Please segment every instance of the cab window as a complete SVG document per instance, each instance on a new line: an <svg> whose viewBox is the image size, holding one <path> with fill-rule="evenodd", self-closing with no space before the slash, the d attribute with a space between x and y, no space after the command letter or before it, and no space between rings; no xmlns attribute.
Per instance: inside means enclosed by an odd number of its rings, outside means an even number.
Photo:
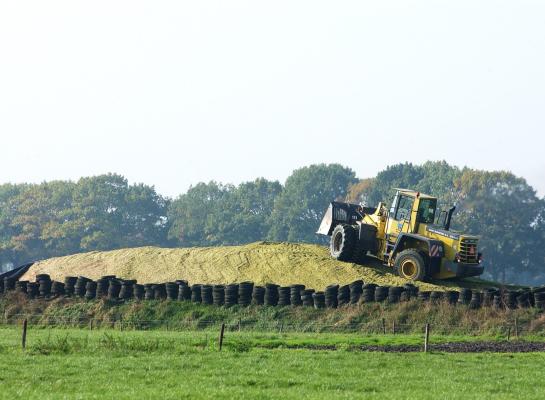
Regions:
<svg viewBox="0 0 545 400"><path fill-rule="evenodd" d="M437 204L437 199L421 199L418 210L418 221L422 223L429 224L434 223Z"/></svg>
<svg viewBox="0 0 545 400"><path fill-rule="evenodd" d="M409 220L410 218L412 208L414 201L413 197L403 196L404 195L400 196L398 205L397 210L395 216L395 220L399 221L404 220Z"/></svg>

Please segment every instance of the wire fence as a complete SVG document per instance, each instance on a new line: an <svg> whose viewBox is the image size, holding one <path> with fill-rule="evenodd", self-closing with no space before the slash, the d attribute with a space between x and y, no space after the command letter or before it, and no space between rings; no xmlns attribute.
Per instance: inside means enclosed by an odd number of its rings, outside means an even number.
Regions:
<svg viewBox="0 0 545 400"><path fill-rule="evenodd" d="M486 335L503 336L507 338L514 337L545 335L545 330L535 326L535 321L520 321L516 318L497 323L481 322L451 324L442 322L414 323L401 322L382 318L366 321L359 321L336 323L331 324L313 321L273 320L266 321L253 319L236 318L227 320L209 319L196 319L170 320L123 318L123 315L97 318L82 316L57 316L37 314L13 314L0 320L0 327L19 326L25 321L32 327L41 328L76 328L92 330L100 329L122 331L148 331L153 330L198 332L199 331L218 331L223 324L226 332L289 333L308 333L319 334L326 333L375 335L424 334L426 324L434 333L444 335L469 335L473 336Z"/></svg>

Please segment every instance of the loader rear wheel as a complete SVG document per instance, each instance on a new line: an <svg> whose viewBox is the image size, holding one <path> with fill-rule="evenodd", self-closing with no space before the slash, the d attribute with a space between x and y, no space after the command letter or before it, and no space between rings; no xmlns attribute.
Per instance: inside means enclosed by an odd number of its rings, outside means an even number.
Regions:
<svg viewBox="0 0 545 400"><path fill-rule="evenodd" d="M356 230L351 225L345 224L340 224L335 227L332 233L330 244L330 253L332 257L340 261L351 261L354 252L356 241Z"/></svg>
<svg viewBox="0 0 545 400"><path fill-rule="evenodd" d="M426 273L425 262L423 258L419 253L419 252L413 249L408 249L399 253L396 258L395 263L395 269L398 275L403 278L414 281L423 281L426 277Z"/></svg>

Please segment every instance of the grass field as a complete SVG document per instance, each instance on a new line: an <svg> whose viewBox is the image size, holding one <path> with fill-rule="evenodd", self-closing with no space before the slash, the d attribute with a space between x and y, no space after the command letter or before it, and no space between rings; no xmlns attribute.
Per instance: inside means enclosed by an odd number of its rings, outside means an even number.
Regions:
<svg viewBox="0 0 545 400"><path fill-rule="evenodd" d="M421 353L397 354L348 351L347 343L375 343L386 344L419 342L421 338L417 335L400 336L364 337L352 334L291 335L247 333L227 333L223 350L218 352L216 331L190 332L169 332L161 331L119 332L110 330L44 329L29 329L26 351L20 349L20 328L0 328L0 356L4 364L0 376L0 398L50 399L69 398L124 399L149 398L178 399L182 398L203 399L308 399L312 398L361 399L490 399L542 399L545 387L542 370L545 365L545 353L509 354L469 354ZM334 343L339 350L333 351L286 348L285 343ZM433 340L452 340L456 338L437 337Z"/></svg>

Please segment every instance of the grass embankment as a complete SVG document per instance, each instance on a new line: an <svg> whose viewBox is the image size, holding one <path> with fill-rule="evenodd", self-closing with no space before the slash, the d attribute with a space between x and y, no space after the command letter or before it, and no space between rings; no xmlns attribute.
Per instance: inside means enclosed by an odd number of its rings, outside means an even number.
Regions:
<svg viewBox="0 0 545 400"><path fill-rule="evenodd" d="M240 325L242 330L316 332L330 331L337 332L362 332L375 333L383 331L383 319L388 332L392 330L395 322L397 332L421 332L424 324L431 323L435 333L504 336L508 327L512 328L516 318L521 332L542 335L545 331L545 316L536 309L501 310L489 307L473 310L461 305L423 303L418 300L395 304L374 303L353 305L335 309L316 309L305 307L277 307L251 306L246 308L237 306L229 308L174 301L131 301L124 303L115 303L102 300L88 301L62 298L48 301L42 300L29 300L19 294L13 293L0 300L0 314L8 321L20 320L22 315L36 316L32 323L77 325L79 320L83 325L92 320L93 326L123 326L129 328L205 329L210 326L216 327L223 322L231 329Z"/></svg>
<svg viewBox="0 0 545 400"><path fill-rule="evenodd" d="M327 285L337 283L342 285L361 279L365 282L383 285L404 285L406 281L394 275L392 269L382 265L376 260L369 258L369 264L365 266L335 261L330 256L327 247L307 244L257 242L249 245L200 248L164 248L148 247L100 252L92 252L50 259L38 262L20 279L25 280L34 280L37 273L46 273L56 280L63 281L64 277L83 275L95 280L104 275L114 275L126 279L136 279L141 283L154 283L185 279L192 283L222 284L249 280L261 285L270 282L283 285L302 284L317 290L323 290ZM446 281L427 283L419 282L415 283L423 290L442 290L464 286L482 286L488 283L476 280Z"/></svg>
<svg viewBox="0 0 545 400"><path fill-rule="evenodd" d="M544 353L512 354L468 354L422 353L400 354L356 352L347 350L334 351L298 350L282 348L249 348L239 345L227 335L223 351L219 352L214 339L202 333L160 332L128 332L34 329L29 330L27 351L20 350L20 329L0 329L0 354L4 365L0 379L0 398L55 399L64 398L129 399L140 398L191 399L299 399L303 398L370 399L443 399L462 398L469 399L510 398L541 399L544 388L542 373L545 357ZM337 334L326 339L336 343L344 339ZM239 343L249 339L246 334L238 334ZM252 337L255 342L264 343L268 338Z"/></svg>

